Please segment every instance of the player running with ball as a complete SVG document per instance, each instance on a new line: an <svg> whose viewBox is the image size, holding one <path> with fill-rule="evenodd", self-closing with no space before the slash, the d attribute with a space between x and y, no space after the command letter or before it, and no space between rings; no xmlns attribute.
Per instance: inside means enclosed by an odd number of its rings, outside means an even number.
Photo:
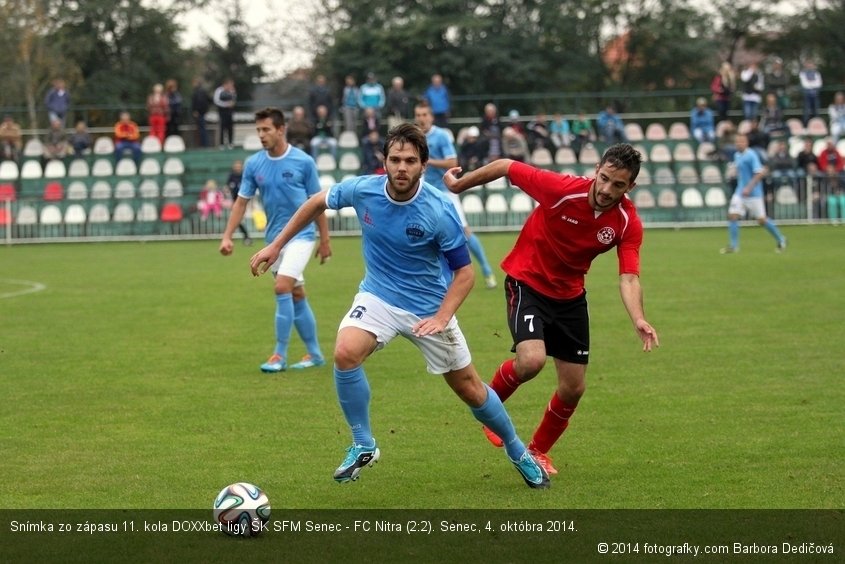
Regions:
<svg viewBox="0 0 845 564"><path fill-rule="evenodd" d="M584 278L593 260L600 254L616 248L619 264L621 298L646 352L659 345L657 333L645 319L639 275L639 252L644 230L633 204L625 195L634 188L642 156L628 144L617 144L608 148L596 166L594 178L563 175L507 159L497 160L459 178L460 167L452 168L445 174L444 183L455 194L505 176L540 204L526 220L514 247L501 264L506 274L505 287L508 320L516 357L502 362L489 385L504 402L525 382L535 377L545 365L547 356L553 357L558 383L528 447L533 457L551 474L558 473L547 454L565 430L585 390L585 379L590 350L589 318ZM501 446L501 440L486 426L485 433L494 445Z"/></svg>

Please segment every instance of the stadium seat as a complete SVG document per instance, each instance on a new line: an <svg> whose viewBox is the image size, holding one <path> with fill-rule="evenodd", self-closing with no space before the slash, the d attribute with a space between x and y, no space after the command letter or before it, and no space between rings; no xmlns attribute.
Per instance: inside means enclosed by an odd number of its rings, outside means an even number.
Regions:
<svg viewBox="0 0 845 564"><path fill-rule="evenodd" d="M28 158L36 158L41 157L44 153L44 147L42 142L37 138L31 138L25 143L23 150L23 157Z"/></svg>
<svg viewBox="0 0 845 564"><path fill-rule="evenodd" d="M545 148L536 148L531 154L531 164L538 167L550 167L554 165L554 163L551 152Z"/></svg>
<svg viewBox="0 0 845 564"><path fill-rule="evenodd" d="M56 159L52 159L47 162L43 172L45 178L64 178L67 172L66 167L63 161Z"/></svg>
<svg viewBox="0 0 845 564"><path fill-rule="evenodd" d="M316 160L316 165L319 172L334 172L337 168L337 163L334 157L330 154L326 153L321 153L323 154L319 154Z"/></svg>
<svg viewBox="0 0 845 564"><path fill-rule="evenodd" d="M7 160L0 162L0 181L9 180L17 180L20 175L20 171L16 161Z"/></svg>
<svg viewBox="0 0 845 564"><path fill-rule="evenodd" d="M359 141L357 136L355 132L351 131L343 131L340 135L338 139L338 147L344 149L354 149L359 147Z"/></svg>
<svg viewBox="0 0 845 564"><path fill-rule="evenodd" d="M330 174L321 174L319 178L319 182L322 190L325 190L337 183L335 177Z"/></svg>
<svg viewBox="0 0 845 564"><path fill-rule="evenodd" d="M676 144L672 152L674 161L681 163L690 162L694 162L696 159L696 155L695 151L690 143L682 141Z"/></svg>
<svg viewBox="0 0 845 564"><path fill-rule="evenodd" d="M485 205L485 209L488 214L503 214L507 213L509 208L504 195L500 194L492 194L487 197Z"/></svg>
<svg viewBox="0 0 845 564"><path fill-rule="evenodd" d="M171 135L166 137L163 146L163 151L166 153L182 153L186 151L186 146L184 140L181 136L177 135Z"/></svg>
<svg viewBox="0 0 845 564"><path fill-rule="evenodd" d="M16 201L16 190L14 185L9 183L0 184L0 202L11 201Z"/></svg>
<svg viewBox="0 0 845 564"><path fill-rule="evenodd" d="M727 206L727 200L724 189L719 186L714 186L706 189L704 200L707 207L716 208L722 208Z"/></svg>
<svg viewBox="0 0 845 564"><path fill-rule="evenodd" d="M465 214L470 215L479 214L484 212L484 206L482 200L477 194L471 193L466 193L462 196L461 201L462 207Z"/></svg>
<svg viewBox="0 0 845 564"><path fill-rule="evenodd" d="M170 202L172 203L166 203L162 208L160 218L162 222L173 223L181 222L183 218L183 214L181 206L177 203Z"/></svg>
<svg viewBox="0 0 845 564"><path fill-rule="evenodd" d="M99 177L112 176L114 171L111 159L105 158L99 158L95 160L91 169L91 175L95 177Z"/></svg>
<svg viewBox="0 0 845 564"><path fill-rule="evenodd" d="M115 166L114 174L118 176L135 176L139 173L135 161L129 158L121 158L117 163L116 168Z"/></svg>
<svg viewBox="0 0 845 564"><path fill-rule="evenodd" d="M806 134L815 137L823 137L828 135L828 129L827 124L823 118L819 117L813 117L808 121L806 129Z"/></svg>
<svg viewBox="0 0 845 564"><path fill-rule="evenodd" d="M77 178L84 178L90 176L90 168L87 161L83 159L74 159L70 164L67 172L67 176Z"/></svg>
<svg viewBox="0 0 845 564"><path fill-rule="evenodd" d="M36 160L28 160L23 163L20 172L20 179L39 179L43 177L43 170L40 162Z"/></svg>
<svg viewBox="0 0 845 564"><path fill-rule="evenodd" d="M156 176L161 174L161 167L158 161L154 158L145 158L141 163L140 168L139 166L138 174L142 176Z"/></svg>
<svg viewBox="0 0 845 564"><path fill-rule="evenodd" d="M775 202L782 205L795 205L799 203L799 199L795 190L791 185L782 185L775 191Z"/></svg>
<svg viewBox="0 0 845 564"><path fill-rule="evenodd" d="M24 205L19 208L15 221L19 225L36 225L37 223L38 217L36 209L32 206Z"/></svg>
<svg viewBox="0 0 845 564"><path fill-rule="evenodd" d="M689 187L689 188L684 189L681 195L681 205L685 208L700 208L704 206L704 201L700 191L696 188Z"/></svg>
<svg viewBox="0 0 845 564"><path fill-rule="evenodd" d="M631 146L640 153L642 158L643 163L649 162L649 158L648 154L649 152L645 145L641 143L638 143Z"/></svg>
<svg viewBox="0 0 845 564"><path fill-rule="evenodd" d="M185 173L185 169L184 164L180 158L176 157L168 157L165 161L162 167L162 174L169 176L179 176Z"/></svg>
<svg viewBox="0 0 845 564"><path fill-rule="evenodd" d="M657 203L658 207L665 208L676 208L678 205L678 200L676 192L670 188L663 188L659 193L657 199Z"/></svg>
<svg viewBox="0 0 845 564"><path fill-rule="evenodd" d="M167 198L182 198L184 195L184 188L181 181L177 179L167 179L162 188L162 197Z"/></svg>
<svg viewBox="0 0 845 564"><path fill-rule="evenodd" d="M578 163L577 157L574 150L570 147L561 147L557 149L555 156L555 162L559 165L573 165Z"/></svg>
<svg viewBox="0 0 845 564"><path fill-rule="evenodd" d="M664 143L655 143L652 147L649 156L649 160L654 163L670 163L672 160L672 155L668 146Z"/></svg>
<svg viewBox="0 0 845 564"><path fill-rule="evenodd" d="M156 206L152 203L146 202L142 203L138 210L136 217L136 221L141 222L154 222L158 220L158 212Z"/></svg>
<svg viewBox="0 0 845 564"><path fill-rule="evenodd" d="M653 181L651 175L647 167L641 167L638 175L636 180L637 184L642 185L650 185Z"/></svg>
<svg viewBox="0 0 845 564"><path fill-rule="evenodd" d="M813 144L813 152L817 157L826 147L826 140L821 138L815 140Z"/></svg>
<svg viewBox="0 0 845 564"><path fill-rule="evenodd" d="M39 223L42 225L58 225L62 223L62 215L61 210L57 205L51 204L43 207L39 215Z"/></svg>
<svg viewBox="0 0 845 564"><path fill-rule="evenodd" d="M503 177L501 177L496 179L485 185L487 190L496 191L503 190L507 189L508 185L507 180Z"/></svg>
<svg viewBox="0 0 845 564"><path fill-rule="evenodd" d="M647 188L638 188L633 191L633 204L639 209L645 209L654 208L656 204L653 194Z"/></svg>
<svg viewBox="0 0 845 564"><path fill-rule="evenodd" d="M54 181L55 182L48 182L44 187L42 199L45 201L60 201L64 199L64 188L62 184Z"/></svg>
<svg viewBox="0 0 845 564"><path fill-rule="evenodd" d="M841 154L845 154L845 138L844 138L837 140L836 147L837 151Z"/></svg>
<svg viewBox="0 0 845 564"><path fill-rule="evenodd" d="M789 129L791 136L802 136L804 133L804 127L801 119L797 118L789 118L786 120L786 124Z"/></svg>
<svg viewBox="0 0 845 564"><path fill-rule="evenodd" d="M701 182L708 184L718 184L723 181L722 172L718 165L714 164L707 164L702 167L701 172Z"/></svg>
<svg viewBox="0 0 845 564"><path fill-rule="evenodd" d="M594 145L590 143L584 146L581 151L580 157L580 161L581 165L593 165L597 164L600 160L600 155L597 149Z"/></svg>
<svg viewBox="0 0 845 564"><path fill-rule="evenodd" d="M136 188L133 182L129 180L120 180L114 187L113 197L116 199L135 199Z"/></svg>
<svg viewBox="0 0 845 564"><path fill-rule="evenodd" d="M110 155L114 153L115 149L114 143L111 137L107 136L99 136L95 141L93 147L93 153L96 155Z"/></svg>
<svg viewBox="0 0 845 564"><path fill-rule="evenodd" d="M89 223L108 223L110 220L110 215L108 206L105 204L100 203L93 205L89 211L88 218Z"/></svg>
<svg viewBox="0 0 845 564"><path fill-rule="evenodd" d="M141 149L142 153L147 154L151 154L160 153L162 150L162 146L161 142L158 137L151 135L147 135L142 141L141 145Z"/></svg>
<svg viewBox="0 0 845 564"><path fill-rule="evenodd" d="M645 131L645 139L649 141L662 141L667 139L667 133L665 127L661 124L656 122L648 124Z"/></svg>
<svg viewBox="0 0 845 564"><path fill-rule="evenodd" d="M687 124L682 122L673 122L670 126L667 135L669 140L685 141L690 139L691 137L689 128Z"/></svg>
<svg viewBox="0 0 845 564"><path fill-rule="evenodd" d="M679 184L697 184L699 180L697 172L694 165L688 164L678 166L676 179Z"/></svg>
<svg viewBox="0 0 845 564"><path fill-rule="evenodd" d="M666 166L660 166L655 169L653 177L653 184L670 185L674 185L676 181L675 175L670 167Z"/></svg>
<svg viewBox="0 0 845 564"><path fill-rule="evenodd" d="M630 143L642 141L644 140L644 134L642 128L640 124L631 122L624 125L624 132L627 139Z"/></svg>
<svg viewBox="0 0 845 564"><path fill-rule="evenodd" d="M244 139L242 146L244 150L251 151L260 151L263 147L260 140L257 134L247 134Z"/></svg>
<svg viewBox="0 0 845 564"><path fill-rule="evenodd" d="M81 225L85 224L87 219L85 209L81 204L70 204L65 211L63 222L67 225Z"/></svg>
<svg viewBox="0 0 845 564"><path fill-rule="evenodd" d="M710 142L700 142L696 150L696 157L698 161L702 162L706 162L712 160L712 155L716 152L716 148L714 144Z"/></svg>
<svg viewBox="0 0 845 564"><path fill-rule="evenodd" d="M356 172L359 171L361 167L360 158L357 153L353 152L347 152L342 155L338 164L338 168L342 171L352 171Z"/></svg>
<svg viewBox="0 0 845 564"><path fill-rule="evenodd" d="M12 220L12 214L7 212L6 207L0 207L0 226L7 227L11 225L13 221Z"/></svg>
<svg viewBox="0 0 845 564"><path fill-rule="evenodd" d="M160 195L160 188L157 181L152 179L143 179L138 188L138 193L141 198L149 199L158 198Z"/></svg>
<svg viewBox="0 0 845 564"><path fill-rule="evenodd" d="M86 185L83 181L76 180L69 183L66 193L66 198L69 200L86 200L88 197L88 189Z"/></svg>
<svg viewBox="0 0 845 564"><path fill-rule="evenodd" d="M99 180L94 182L91 186L89 197L93 200L111 199L112 189L110 184L104 180Z"/></svg>
<svg viewBox="0 0 845 564"><path fill-rule="evenodd" d="M517 192L511 197L510 204L510 211L518 213L529 213L534 210L535 204L533 198L522 192Z"/></svg>
<svg viewBox="0 0 845 564"><path fill-rule="evenodd" d="M130 223L134 221L135 214L132 205L127 202L121 202L116 205L113 212L112 221L116 223Z"/></svg>

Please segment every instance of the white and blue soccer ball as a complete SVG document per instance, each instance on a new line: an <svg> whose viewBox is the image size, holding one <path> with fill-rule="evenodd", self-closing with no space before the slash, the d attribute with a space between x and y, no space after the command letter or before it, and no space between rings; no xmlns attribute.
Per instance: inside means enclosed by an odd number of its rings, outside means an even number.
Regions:
<svg viewBox="0 0 845 564"><path fill-rule="evenodd" d="M254 484L243 482L237 482L226 487L217 495L213 505L213 512L215 523L219 524L222 531L228 535L250 537L259 535L266 528L266 524L269 520L271 511L269 499L263 490Z"/></svg>

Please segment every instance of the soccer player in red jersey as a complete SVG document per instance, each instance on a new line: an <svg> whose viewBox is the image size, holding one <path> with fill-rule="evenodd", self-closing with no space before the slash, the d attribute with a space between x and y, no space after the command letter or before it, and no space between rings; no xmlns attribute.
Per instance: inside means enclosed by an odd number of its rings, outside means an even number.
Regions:
<svg viewBox="0 0 845 564"><path fill-rule="evenodd" d="M584 278L593 260L600 254L616 248L619 265L621 299L642 342L644 352L660 345L657 332L645 319L639 273L639 252L644 230L633 203L626 196L634 187L641 163L641 154L628 144L616 144L608 148L595 168L595 178L563 175L508 159L496 160L459 178L460 167L450 168L444 177L445 185L456 194L507 175L512 186L518 187L540 204L527 219L513 248L501 264L507 276L505 283L508 320L516 355L499 366L490 385L504 402L523 383L535 377L545 365L547 356L553 357L559 383L528 446L532 456L551 474L557 474L548 453L564 431L585 390L585 378L590 349L589 321ZM488 439L499 447L502 441L486 428Z"/></svg>

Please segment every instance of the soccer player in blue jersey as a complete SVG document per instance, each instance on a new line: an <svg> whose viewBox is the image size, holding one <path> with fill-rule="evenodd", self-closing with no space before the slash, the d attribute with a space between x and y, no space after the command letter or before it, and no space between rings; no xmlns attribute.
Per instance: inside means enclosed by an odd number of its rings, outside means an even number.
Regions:
<svg viewBox="0 0 845 564"><path fill-rule="evenodd" d="M786 237L782 235L773 221L766 216L762 181L767 174L767 170L756 151L749 147L748 135L738 134L735 139L736 152L734 158L737 177L737 185L729 204L728 212L729 228L729 245L719 251L723 254L735 253L739 251L739 221L746 213L754 219L770 233L776 241L776 252L781 252L786 249L787 243Z"/></svg>
<svg viewBox="0 0 845 564"><path fill-rule="evenodd" d="M449 191L443 182L443 177L446 171L458 165L457 152L453 143L447 132L434 124L435 119L431 108L427 102L421 101L415 107L415 121L425 134L429 150L429 160L426 166L424 178L426 182L434 186L444 192L453 204L464 229L470 251L480 264L487 289L494 289L497 285L497 281L480 240L471 230L466 219L459 196Z"/></svg>
<svg viewBox="0 0 845 564"><path fill-rule="evenodd" d="M423 181L422 176L428 160L428 147L423 132L413 124L400 124L389 132L384 147L386 175L359 176L334 185L327 193L311 197L290 220L276 239L253 256L249 264L255 276L265 272L288 242L303 228L328 209L354 208L362 228L362 245L366 271L352 305L339 326L334 353L334 376L339 403L352 432L353 443L334 475L335 481L344 482L357 479L361 470L379 460L380 452L371 429L369 414L370 388L363 367L364 360L401 334L421 350L430 373L443 375L448 385L470 408L476 419L502 433L506 454L531 488L548 488L548 476L532 457L516 433L509 416L498 397L480 378L472 363L469 349L454 314L474 285L474 276L465 237L454 207L442 192ZM441 256L445 258L453 273L449 280L443 274Z"/></svg>
<svg viewBox="0 0 845 564"><path fill-rule="evenodd" d="M277 108L266 108L255 113L256 129L264 149L248 158L244 166L241 184L219 247L221 254L228 257L233 251L232 235L242 220L249 200L259 191L268 221L265 233L265 242L273 241L301 205L311 196L321 191L315 162L311 157L286 141L284 113ZM318 342L316 322L304 290L304 271L315 245L314 221L302 225L275 257L271 269L275 278L276 311L275 316L276 343L272 356L260 367L263 372L274 373L286 370L288 344L294 326L305 344L308 354L289 368L302 369L326 364ZM323 264L331 255L327 221L323 213L312 217L320 230L320 242L317 253Z"/></svg>

